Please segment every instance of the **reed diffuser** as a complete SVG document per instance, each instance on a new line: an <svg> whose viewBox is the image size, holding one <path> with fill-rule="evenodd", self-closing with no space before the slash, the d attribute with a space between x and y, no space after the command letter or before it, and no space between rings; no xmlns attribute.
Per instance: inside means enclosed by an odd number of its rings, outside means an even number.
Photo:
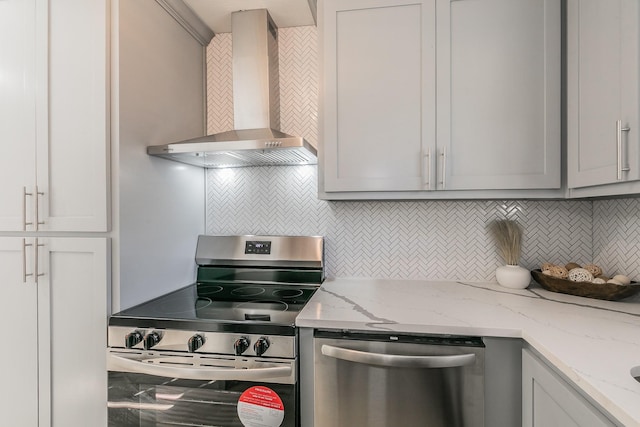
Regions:
<svg viewBox="0 0 640 427"><path fill-rule="evenodd" d="M496 279L499 284L505 287L517 289L525 289L530 283L531 279L530 272L526 269L518 265L520 259L522 238L523 232L522 228L515 220L496 220L491 223L489 228L496 243L499 251L505 261L505 265L501 266L496 269Z"/></svg>

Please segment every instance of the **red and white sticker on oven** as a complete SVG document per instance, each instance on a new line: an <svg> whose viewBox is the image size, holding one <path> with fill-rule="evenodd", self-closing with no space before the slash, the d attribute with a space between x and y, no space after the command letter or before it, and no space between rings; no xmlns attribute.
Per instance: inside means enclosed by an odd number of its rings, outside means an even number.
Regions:
<svg viewBox="0 0 640 427"><path fill-rule="evenodd" d="M284 419L284 406L280 397L272 389L262 386L254 386L244 391L238 401L237 410L240 420L245 427L279 427L282 423Z"/></svg>

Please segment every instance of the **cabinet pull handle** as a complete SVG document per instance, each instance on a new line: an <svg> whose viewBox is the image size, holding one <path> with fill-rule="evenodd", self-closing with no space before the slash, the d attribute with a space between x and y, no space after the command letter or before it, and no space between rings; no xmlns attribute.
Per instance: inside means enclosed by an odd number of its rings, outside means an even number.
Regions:
<svg viewBox="0 0 640 427"><path fill-rule="evenodd" d="M423 171L425 179L424 184L427 190L431 190L430 179L430 153L431 149L429 147L426 152L423 156Z"/></svg>
<svg viewBox="0 0 640 427"><path fill-rule="evenodd" d="M27 244L25 238L23 238L22 241L22 251L23 273L23 283L27 283L27 278L32 276L35 274L31 273L27 273L27 258L26 253L27 247L29 247L33 246L31 243Z"/></svg>
<svg viewBox="0 0 640 427"><path fill-rule="evenodd" d="M27 188L23 186L23 231L27 231L27 226L32 225L33 225L33 222L28 222L27 219L27 196L33 196L33 193L27 192Z"/></svg>
<svg viewBox="0 0 640 427"><path fill-rule="evenodd" d="M631 127L622 127L622 121L617 119L616 124L616 131L617 153L617 180L622 180L622 172L627 172L631 169L627 166L623 167L622 144L622 132L629 132Z"/></svg>
<svg viewBox="0 0 640 427"><path fill-rule="evenodd" d="M35 264L34 268L35 274L35 283L38 284L38 277L41 277L45 275L44 273L39 273L39 248L44 247L45 245L41 243L39 243L37 237L35 240Z"/></svg>
<svg viewBox="0 0 640 427"><path fill-rule="evenodd" d="M440 155L442 160L441 174L442 178L440 182L441 186L441 189L445 190L446 184L446 149L444 146L443 148Z"/></svg>
<svg viewBox="0 0 640 427"><path fill-rule="evenodd" d="M36 186L35 190L36 190L35 204L36 220L36 229L37 231L39 225L43 225L45 222L39 220L39 196L44 196L44 192L42 192L38 191L38 187Z"/></svg>

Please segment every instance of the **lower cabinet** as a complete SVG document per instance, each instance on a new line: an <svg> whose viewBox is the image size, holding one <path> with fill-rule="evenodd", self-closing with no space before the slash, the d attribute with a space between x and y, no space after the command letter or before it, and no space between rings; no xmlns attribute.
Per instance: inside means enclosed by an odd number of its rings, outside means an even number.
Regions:
<svg viewBox="0 0 640 427"><path fill-rule="evenodd" d="M606 418L597 408L592 405L566 382L556 374L541 360L528 350L524 348L522 356L522 367L523 403L522 407L523 415L522 427L603 427L616 425Z"/></svg>
<svg viewBox="0 0 640 427"><path fill-rule="evenodd" d="M67 427L106 426L106 408L107 378L105 357L107 310L108 238L70 238L0 237L0 317L4 326L0 373L4 383L0 395L0 411L3 425L27 427L63 426Z"/></svg>

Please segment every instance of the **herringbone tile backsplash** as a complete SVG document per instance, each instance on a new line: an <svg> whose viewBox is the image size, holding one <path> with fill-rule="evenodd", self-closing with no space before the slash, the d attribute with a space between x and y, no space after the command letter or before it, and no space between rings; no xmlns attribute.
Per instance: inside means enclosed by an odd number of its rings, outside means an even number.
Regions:
<svg viewBox="0 0 640 427"><path fill-rule="evenodd" d="M502 261L487 231L487 224L495 218L516 218L525 230L521 264L527 268L534 268L544 261L563 263L574 261L580 263L595 261L609 269L640 278L640 265L637 248L640 231L638 214L640 206L636 200L584 201L366 201L328 202L317 199L317 166L263 167L207 171L207 234L263 234L324 235L326 240L327 275L331 277L369 277L411 279L493 280L495 269ZM316 29L312 27L279 29L280 71L281 127L284 132L301 135L315 145L317 141L317 64ZM232 129L231 34L218 34L208 48L208 132Z"/></svg>

